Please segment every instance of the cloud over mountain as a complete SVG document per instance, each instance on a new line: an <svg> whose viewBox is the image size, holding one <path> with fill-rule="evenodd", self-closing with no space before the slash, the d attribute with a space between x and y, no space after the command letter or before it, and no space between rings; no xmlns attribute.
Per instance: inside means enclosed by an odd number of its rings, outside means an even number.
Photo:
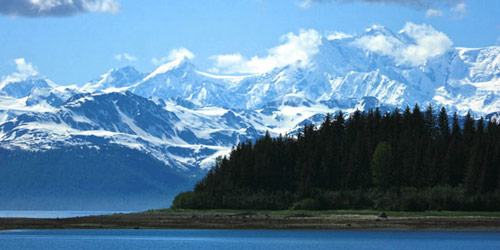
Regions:
<svg viewBox="0 0 500 250"><path fill-rule="evenodd" d="M352 3L359 2L379 4L397 4L409 7L423 9L428 9L435 8L441 6L450 6L455 4L459 4L463 2L463 0L305 0L301 2L301 7L306 8L318 3L336 2L347 3Z"/></svg>
<svg viewBox="0 0 500 250"><path fill-rule="evenodd" d="M318 47L321 43L321 35L315 30L303 30L298 33L300 34L289 33L281 37L282 44L267 50L268 54L266 56L262 57L255 56L249 59L245 58L238 52L231 54L215 55L210 58L214 61L214 66L210 71L217 73L262 73L267 72L277 67L282 67L288 64L299 61L306 64L310 56L318 52Z"/></svg>
<svg viewBox="0 0 500 250"><path fill-rule="evenodd" d="M34 66L31 63L27 62L26 61L24 58L18 58L13 61L16 63L17 70L22 74L29 75L34 75L38 74L38 72Z"/></svg>
<svg viewBox="0 0 500 250"><path fill-rule="evenodd" d="M122 61L123 60L131 62L132 61L136 61L137 59L137 58L127 53L119 53L121 54L116 54L114 55L114 59L118 61Z"/></svg>
<svg viewBox="0 0 500 250"><path fill-rule="evenodd" d="M18 58L13 60L16 66L17 71L7 76L3 77L1 85L6 82L11 81L20 80L24 80L28 78L33 76L37 76L39 73L36 66L35 65L34 67L32 63L26 61L25 58Z"/></svg>
<svg viewBox="0 0 500 250"><path fill-rule="evenodd" d="M405 64L415 66L425 64L429 58L441 55L451 48L453 42L443 33L436 30L432 27L424 24L420 25L408 22L400 32L402 34L407 36L413 42L409 43L404 43L400 40L392 36L387 36L382 34L363 36L353 41L353 45L375 53L388 56L393 57L397 64Z"/></svg>
<svg viewBox="0 0 500 250"><path fill-rule="evenodd" d="M120 4L115 0L0 0L0 14L12 16L37 17L50 16L69 16L82 13L93 12L102 12L115 13L119 10Z"/></svg>
<svg viewBox="0 0 500 250"><path fill-rule="evenodd" d="M151 62L156 66L158 66L168 62L177 61L185 59L192 60L195 56L191 51L183 47L179 47L181 48L172 49L166 57L160 58L152 58Z"/></svg>
<svg viewBox="0 0 500 250"><path fill-rule="evenodd" d="M267 50L267 54L263 56L258 56L246 57L239 52L228 54L214 55L209 58L214 61L213 66L210 71L214 73L235 74L258 74L268 72L274 69L298 62L302 66L307 65L312 57L317 54L322 43L323 37L329 40L342 39L352 39L351 46L363 49L377 54L391 57L397 65L402 65L417 66L425 64L429 58L435 57L441 55L450 49L453 43L449 37L442 32L436 30L431 26L424 24L420 25L409 22L399 31L399 35L394 34L390 35L382 33L367 33L363 35L357 36L340 32L333 32L322 34L315 30L302 30L297 34L293 33L289 33L281 37L282 43ZM386 29L381 26L374 25L373 29L381 28Z"/></svg>

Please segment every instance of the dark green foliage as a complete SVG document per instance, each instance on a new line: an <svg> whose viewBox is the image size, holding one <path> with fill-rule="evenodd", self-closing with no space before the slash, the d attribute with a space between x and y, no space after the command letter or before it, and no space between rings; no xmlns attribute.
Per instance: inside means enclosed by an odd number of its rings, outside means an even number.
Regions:
<svg viewBox="0 0 500 250"><path fill-rule="evenodd" d="M315 199L311 198L306 198L304 199L299 201L293 204L292 210L318 210L321 206L319 201Z"/></svg>
<svg viewBox="0 0 500 250"><path fill-rule="evenodd" d="M191 191L187 191L179 194L175 197L172 203L171 208L177 209L175 208L191 207L195 207L195 201L196 195Z"/></svg>
<svg viewBox="0 0 500 250"><path fill-rule="evenodd" d="M398 109L384 114L378 109L366 112L354 111L346 121L341 111L332 117L329 113L319 128L306 124L296 137L284 136L273 138L268 133L254 143L248 142L240 143L228 157L218 159L215 167L196 186L193 192L182 193L174 202L174 207L206 209L213 208L244 209L373 209L416 211L431 209L438 210L498 210L500 199L500 125L495 121L473 120L469 113L466 117L462 129L455 113L450 128L449 117L443 107L437 115L431 105L423 113L416 104L413 109L407 108L401 113Z"/></svg>
<svg viewBox="0 0 500 250"><path fill-rule="evenodd" d="M372 167L373 183L377 186L381 188L386 189L393 185L397 185L399 176L395 167L395 163L393 158L391 146L385 142L381 142L377 147L373 155L371 162Z"/></svg>

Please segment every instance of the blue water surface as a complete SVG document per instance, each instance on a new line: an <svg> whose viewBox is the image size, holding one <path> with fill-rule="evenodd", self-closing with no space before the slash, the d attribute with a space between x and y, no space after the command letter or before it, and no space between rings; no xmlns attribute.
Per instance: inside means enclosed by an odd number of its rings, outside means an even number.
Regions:
<svg viewBox="0 0 500 250"><path fill-rule="evenodd" d="M63 249L199 249L263 249L267 250L278 249L340 249L344 250L351 249L361 250L366 249L402 250L411 249L451 249L456 250L467 249L482 250L500 249L500 232L491 232L405 231L325 231L303 230L14 230L12 231L0 231L0 249L4 250L27 249L35 249L39 250L50 249L54 250Z"/></svg>

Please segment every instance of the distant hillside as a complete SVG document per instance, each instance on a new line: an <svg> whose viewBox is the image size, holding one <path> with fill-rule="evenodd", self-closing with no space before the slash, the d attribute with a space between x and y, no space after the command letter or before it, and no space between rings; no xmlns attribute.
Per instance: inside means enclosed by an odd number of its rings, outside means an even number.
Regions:
<svg viewBox="0 0 500 250"><path fill-rule="evenodd" d="M153 157L139 151L111 144L98 147L92 147L79 146L47 151L13 151L0 149L0 175L2 179L0 183L0 210L113 210L117 211L130 210L145 210L153 208L162 208L169 205L174 194L187 189L193 185L193 177L182 172L166 167Z"/></svg>

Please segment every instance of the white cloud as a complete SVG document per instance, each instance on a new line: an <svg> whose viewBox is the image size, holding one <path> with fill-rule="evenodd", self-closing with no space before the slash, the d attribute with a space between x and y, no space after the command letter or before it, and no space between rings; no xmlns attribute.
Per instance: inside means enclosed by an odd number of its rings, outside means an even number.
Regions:
<svg viewBox="0 0 500 250"><path fill-rule="evenodd" d="M341 32L334 31L336 32L331 32L325 36L329 40L333 40L349 38L353 37L353 35Z"/></svg>
<svg viewBox="0 0 500 250"><path fill-rule="evenodd" d="M467 7L465 3L463 2L459 3L454 7L450 9L455 15L456 18L464 18L467 14Z"/></svg>
<svg viewBox="0 0 500 250"><path fill-rule="evenodd" d="M215 61L213 66L209 71L216 73L221 73L222 70L225 73L239 73L241 67L245 64L245 59L239 52L237 53L232 54L216 55L212 56L209 58Z"/></svg>
<svg viewBox="0 0 500 250"><path fill-rule="evenodd" d="M119 61L124 60L131 62L132 61L136 61L137 59L137 58L126 53L122 53L120 54L116 54L115 53L114 58Z"/></svg>
<svg viewBox="0 0 500 250"><path fill-rule="evenodd" d="M19 76L25 76L25 77L38 75L38 70L31 64L33 63L25 62L27 61L23 58L18 58L14 60L18 72L17 72L13 74L17 74Z"/></svg>
<svg viewBox="0 0 500 250"><path fill-rule="evenodd" d="M190 51L187 49L183 47L179 47L181 48L174 49L170 51L168 56L167 59L171 61L177 60L181 60L185 58L190 60L194 59L195 55Z"/></svg>
<svg viewBox="0 0 500 250"><path fill-rule="evenodd" d="M190 60L194 59L195 55L190 51L183 47L182 47L171 50L167 56L159 59L157 58L152 58L152 61L153 65L158 66L164 64L168 62L181 60L186 59Z"/></svg>
<svg viewBox="0 0 500 250"><path fill-rule="evenodd" d="M312 7L313 4L314 6L315 1L313 0L305 0L301 2L300 1L299 6L302 8L308 8Z"/></svg>
<svg viewBox="0 0 500 250"><path fill-rule="evenodd" d="M424 65L428 59L445 53L452 45L452 41L443 33L436 30L430 26L424 24L422 25L418 25L408 22L400 32L403 35L405 35L412 40L412 44L405 43L395 37L383 35L371 35L363 36L353 41L352 45L356 46L375 53L392 57L396 63L401 65L405 64L413 66Z"/></svg>
<svg viewBox="0 0 500 250"><path fill-rule="evenodd" d="M226 73L230 74L239 73L239 74L246 73L262 73L267 72L277 67L282 67L291 63L300 61L303 64L308 63L310 57L318 52L318 47L321 43L321 36L316 30L303 30L298 33L300 34L289 33L281 37L282 44L276 47L269 49L266 56L262 57L255 56L249 59L245 58L239 53L228 54L211 56L210 59L215 60L213 67L210 71L218 73Z"/></svg>
<svg viewBox="0 0 500 250"><path fill-rule="evenodd" d="M362 2L360 3L381 4L381 5L388 4L396 4L412 8L419 9L425 9L441 7L450 6L450 5L463 2L463 0L302 0L299 4L300 7L305 8L309 8L316 4L337 2L344 3L355 3Z"/></svg>
<svg viewBox="0 0 500 250"><path fill-rule="evenodd" d="M449 50L453 43L445 34L441 32L436 30L430 26L424 24L422 25L418 25L411 23L407 23L401 31L407 34L407 35L415 40L416 44L408 46L403 50L402 55L403 61L409 62L415 64L424 64L427 60L429 58L444 54L448 50Z"/></svg>
<svg viewBox="0 0 500 250"><path fill-rule="evenodd" d="M443 15L443 11L442 10L434 9L431 8L426 11L426 18L441 16Z"/></svg>
<svg viewBox="0 0 500 250"><path fill-rule="evenodd" d="M81 13L94 12L101 12L114 13L118 12L120 6L117 0L0 0L0 14L12 16L38 17L45 16L69 16Z"/></svg>
<svg viewBox="0 0 500 250"><path fill-rule="evenodd" d="M118 12L120 7L119 3L115 0L103 0L99 1L82 1L82 5L84 6L84 9L90 12L101 12L116 13Z"/></svg>
<svg viewBox="0 0 500 250"><path fill-rule="evenodd" d="M391 55L395 50L404 45L401 41L396 39L396 38L383 35L378 35L374 36L370 35L371 36L363 36L355 40L352 44L358 47L360 47L370 51L384 55Z"/></svg>
<svg viewBox="0 0 500 250"><path fill-rule="evenodd" d="M17 71L7 76L2 77L0 84L1 85L5 84L6 82L15 81L20 81L25 80L33 76L37 76L39 73L36 67L32 65L33 64L28 62L23 58L18 58L13 60L13 63L15 63Z"/></svg>

